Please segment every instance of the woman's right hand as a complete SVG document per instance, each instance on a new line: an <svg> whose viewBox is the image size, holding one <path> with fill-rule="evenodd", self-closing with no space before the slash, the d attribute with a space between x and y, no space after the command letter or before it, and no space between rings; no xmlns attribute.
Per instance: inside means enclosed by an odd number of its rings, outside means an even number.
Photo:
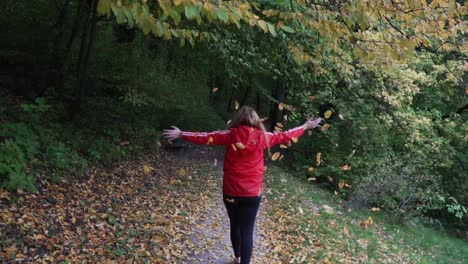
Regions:
<svg viewBox="0 0 468 264"><path fill-rule="evenodd" d="M181 130L178 128L174 126L170 126L173 128L171 129L167 129L163 130L163 136L164 136L166 140L170 140L171 141L180 137L181 135Z"/></svg>
<svg viewBox="0 0 468 264"><path fill-rule="evenodd" d="M322 120L322 119L323 118L319 117L315 119L311 118L307 119L307 120L303 125L305 130L309 129L313 129L313 128L317 127Z"/></svg>

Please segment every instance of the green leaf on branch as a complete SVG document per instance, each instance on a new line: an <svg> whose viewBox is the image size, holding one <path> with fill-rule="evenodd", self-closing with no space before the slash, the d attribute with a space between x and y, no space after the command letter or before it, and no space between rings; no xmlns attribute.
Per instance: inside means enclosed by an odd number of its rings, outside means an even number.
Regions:
<svg viewBox="0 0 468 264"><path fill-rule="evenodd" d="M288 26L284 25L282 25L281 28L283 31L290 33L295 33L295 30L292 28Z"/></svg>
<svg viewBox="0 0 468 264"><path fill-rule="evenodd" d="M227 23L229 18L226 12L223 8L219 7L218 9L217 7L216 14L218 18L219 19L224 22Z"/></svg>
<svg viewBox="0 0 468 264"><path fill-rule="evenodd" d="M111 10L110 1L108 0L99 0L97 7L97 13L100 15L106 15L106 16L110 15L110 8Z"/></svg>
<svg viewBox="0 0 468 264"><path fill-rule="evenodd" d="M270 32L273 37L276 37L277 35L274 25L273 25L269 23L267 23L268 27L268 28Z"/></svg>
<svg viewBox="0 0 468 264"><path fill-rule="evenodd" d="M187 19L192 19L196 18L199 14L199 10L198 6L194 5L190 5L185 7L185 15Z"/></svg>

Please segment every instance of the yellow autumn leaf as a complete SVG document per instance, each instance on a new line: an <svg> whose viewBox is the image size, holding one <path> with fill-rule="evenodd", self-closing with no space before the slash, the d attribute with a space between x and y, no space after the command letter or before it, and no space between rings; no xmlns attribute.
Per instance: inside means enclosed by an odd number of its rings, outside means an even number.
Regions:
<svg viewBox="0 0 468 264"><path fill-rule="evenodd" d="M332 111L330 110L328 110L324 112L324 117L327 119L331 117L332 113Z"/></svg>
<svg viewBox="0 0 468 264"><path fill-rule="evenodd" d="M299 205L298 210L300 214L304 214L304 211L303 210Z"/></svg>
<svg viewBox="0 0 468 264"><path fill-rule="evenodd" d="M283 124L279 122L275 124L277 125L275 126L281 127L279 128L283 128Z"/></svg>
<svg viewBox="0 0 468 264"><path fill-rule="evenodd" d="M278 108L281 112L284 108L285 104L282 102L281 101L278 105Z"/></svg>
<svg viewBox="0 0 468 264"><path fill-rule="evenodd" d="M317 179L314 177L310 177L309 176L308 181L314 181Z"/></svg>
<svg viewBox="0 0 468 264"><path fill-rule="evenodd" d="M239 109L240 104L239 103L236 99L235 104L235 108L236 110Z"/></svg>
<svg viewBox="0 0 468 264"><path fill-rule="evenodd" d="M212 92L214 93L218 91L220 89L218 87L214 87L213 89L212 87Z"/></svg>
<svg viewBox="0 0 468 264"><path fill-rule="evenodd" d="M351 169L351 166L347 165L342 165L341 167L340 165L340 170L345 171L347 171Z"/></svg>
<svg viewBox="0 0 468 264"><path fill-rule="evenodd" d="M313 133L312 130L308 130L308 134L310 137Z"/></svg>
<svg viewBox="0 0 468 264"><path fill-rule="evenodd" d="M280 144L280 148L283 149L287 149L288 147L286 145L282 144Z"/></svg>
<svg viewBox="0 0 468 264"><path fill-rule="evenodd" d="M321 154L319 151L316 155L316 160L317 166L321 164Z"/></svg>
<svg viewBox="0 0 468 264"><path fill-rule="evenodd" d="M295 143L299 142L298 141L298 138L296 137L292 137L291 140Z"/></svg>
<svg viewBox="0 0 468 264"><path fill-rule="evenodd" d="M321 131L327 131L329 129L330 125L331 124L325 124L320 127Z"/></svg>
<svg viewBox="0 0 468 264"><path fill-rule="evenodd" d="M209 145L209 144L213 143L214 140L213 137L210 136L208 139L206 144Z"/></svg>
<svg viewBox="0 0 468 264"><path fill-rule="evenodd" d="M234 151L237 151L237 149L235 145L236 144L231 144L231 148L232 147Z"/></svg>
<svg viewBox="0 0 468 264"><path fill-rule="evenodd" d="M180 168L178 174L181 176L185 176L186 172L184 168L182 168L184 167Z"/></svg>
<svg viewBox="0 0 468 264"><path fill-rule="evenodd" d="M308 173L312 173L314 170L314 168L312 167L308 167L307 170Z"/></svg>
<svg viewBox="0 0 468 264"><path fill-rule="evenodd" d="M153 169L153 168L147 165L143 165L143 172L146 174L150 173Z"/></svg>
<svg viewBox="0 0 468 264"><path fill-rule="evenodd" d="M381 209L377 207L373 207L372 209L371 207L371 211L375 212L376 211L380 211Z"/></svg>
<svg viewBox="0 0 468 264"><path fill-rule="evenodd" d="M245 147L241 142L237 142L236 144L235 142L236 147L239 149L245 149Z"/></svg>
<svg viewBox="0 0 468 264"><path fill-rule="evenodd" d="M273 161L277 160L280 156L280 152L277 152L273 154L271 158Z"/></svg>
<svg viewBox="0 0 468 264"><path fill-rule="evenodd" d="M341 190L343 188L345 183L344 182L343 180L339 180L338 185L338 186Z"/></svg>

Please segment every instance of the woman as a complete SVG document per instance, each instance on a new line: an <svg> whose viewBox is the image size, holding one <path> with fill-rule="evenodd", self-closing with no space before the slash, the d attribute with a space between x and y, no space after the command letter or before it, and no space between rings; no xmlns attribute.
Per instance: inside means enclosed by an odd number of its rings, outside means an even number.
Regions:
<svg viewBox="0 0 468 264"><path fill-rule="evenodd" d="M235 118L228 126L226 130L213 132L184 132L175 127L163 131L164 138L171 140L179 138L197 144L226 145L226 150L224 160L223 197L230 221L231 233L231 239L236 263L246 264L250 262L253 245L253 232L255 221L261 198L262 181L264 169L263 151L277 144L284 144L303 135L305 130L314 128L320 123L321 118L307 120L303 125L297 127L281 133L270 133L266 132L261 120L255 110L251 107L243 106L239 111Z"/></svg>

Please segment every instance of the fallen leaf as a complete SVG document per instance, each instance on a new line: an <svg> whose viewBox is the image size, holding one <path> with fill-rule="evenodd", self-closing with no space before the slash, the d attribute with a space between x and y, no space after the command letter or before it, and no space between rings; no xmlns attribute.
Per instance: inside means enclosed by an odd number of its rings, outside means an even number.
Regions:
<svg viewBox="0 0 468 264"><path fill-rule="evenodd" d="M184 168L182 168L184 167L180 168L178 174L181 176L185 176L186 172Z"/></svg>
<svg viewBox="0 0 468 264"><path fill-rule="evenodd" d="M373 220L369 215L369 218L368 219L364 221L359 224L361 228L366 229L373 225Z"/></svg>
<svg viewBox="0 0 468 264"><path fill-rule="evenodd" d="M143 171L145 174L149 174L153 169L153 168L147 165L143 165Z"/></svg>
<svg viewBox="0 0 468 264"><path fill-rule="evenodd" d="M304 214L304 211L303 210L299 205L298 210L300 214Z"/></svg>
<svg viewBox="0 0 468 264"><path fill-rule="evenodd" d="M309 176L308 181L314 181L317 179L314 177L310 177Z"/></svg>
<svg viewBox="0 0 468 264"><path fill-rule="evenodd" d="M331 110L328 110L324 112L324 115L325 119L329 119L333 113Z"/></svg>
<svg viewBox="0 0 468 264"><path fill-rule="evenodd" d="M321 152L318 152L316 155L316 160L317 166L321 164Z"/></svg>
<svg viewBox="0 0 468 264"><path fill-rule="evenodd" d="M349 227L345 226L343 228L343 233L347 236L349 237L349 233L350 233L348 228Z"/></svg>

